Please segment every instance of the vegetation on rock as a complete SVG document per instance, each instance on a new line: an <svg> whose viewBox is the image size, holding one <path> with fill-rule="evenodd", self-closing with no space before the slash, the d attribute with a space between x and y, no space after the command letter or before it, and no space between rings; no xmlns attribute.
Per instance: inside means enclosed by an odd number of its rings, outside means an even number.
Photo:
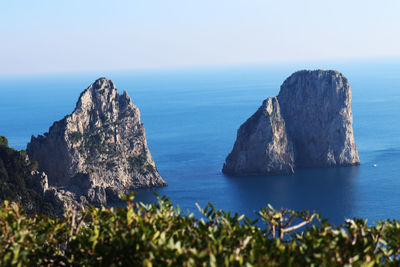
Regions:
<svg viewBox="0 0 400 267"><path fill-rule="evenodd" d="M331 225L318 214L311 214L307 212L295 212L288 210L274 210L270 205L259 212L259 220L252 221L247 217L215 209L211 203L201 210L203 217L199 218L183 213L165 197L160 198L157 204L132 203L133 197L125 197L128 202L127 207L115 209L89 207L79 213L72 213L62 218L54 220L44 216L28 216L15 204L10 204L6 201L0 208L0 227L2 235L0 242L0 261L2 265L46 265L99 266L290 266L353 266L397 265L400 251L400 222L395 220L382 221L373 226L368 226L363 219L348 220L341 226Z"/></svg>
<svg viewBox="0 0 400 267"><path fill-rule="evenodd" d="M54 208L50 201L45 198L39 187L40 181L35 181L30 174L30 173L38 168L37 162L28 162L25 151L17 151L7 146L8 143L6 138L0 135L0 201L11 200L18 202L28 213L44 213L53 216L54 214Z"/></svg>
<svg viewBox="0 0 400 267"><path fill-rule="evenodd" d="M6 137L2 136L0 136L0 147L1 145L4 146L8 146L8 141Z"/></svg>
<svg viewBox="0 0 400 267"><path fill-rule="evenodd" d="M128 162L130 167L130 170L138 170L139 172L144 174L148 172L152 172L156 170L155 169L152 165L148 163L146 158L144 156L140 155L139 156L135 156L131 157L128 158Z"/></svg>
<svg viewBox="0 0 400 267"><path fill-rule="evenodd" d="M82 133L78 131L75 131L71 133L71 137L73 142L75 143L79 142L82 138L83 137Z"/></svg>

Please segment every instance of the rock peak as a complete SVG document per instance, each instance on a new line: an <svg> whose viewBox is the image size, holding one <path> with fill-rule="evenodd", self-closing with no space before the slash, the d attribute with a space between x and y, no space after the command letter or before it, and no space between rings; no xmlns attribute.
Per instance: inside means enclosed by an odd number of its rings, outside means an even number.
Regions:
<svg viewBox="0 0 400 267"><path fill-rule="evenodd" d="M113 82L109 79L104 77L100 77L92 84L94 89L114 88L115 88L115 86Z"/></svg>
<svg viewBox="0 0 400 267"><path fill-rule="evenodd" d="M111 200L116 200L119 193L125 193L133 189L141 187L162 186L167 184L159 175L147 145L144 128L141 122L139 109L133 104L127 92L119 95L113 82L106 78L100 78L83 91L80 96L74 111L63 119L54 123L45 137L33 137L27 147L27 152L31 160L39 161L39 170L47 173L49 185L64 188L77 198L84 197L90 204L105 204Z"/></svg>
<svg viewBox="0 0 400 267"><path fill-rule="evenodd" d="M319 69L311 70L303 69L305 70L300 70L293 73L291 76L296 75L304 75L315 74L332 75L341 75L343 74L336 70L327 70Z"/></svg>

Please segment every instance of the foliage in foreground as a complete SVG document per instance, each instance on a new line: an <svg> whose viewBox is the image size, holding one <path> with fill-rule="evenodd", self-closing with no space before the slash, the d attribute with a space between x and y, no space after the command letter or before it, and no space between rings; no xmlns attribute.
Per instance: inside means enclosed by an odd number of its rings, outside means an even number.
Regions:
<svg viewBox="0 0 400 267"><path fill-rule="evenodd" d="M396 265L400 248L400 222L395 220L382 221L370 227L361 219L348 220L342 225L337 227L330 225L317 214L284 210L274 210L270 205L259 212L260 220L265 226L260 229L257 222L245 217L215 209L211 203L202 211L205 218L198 219L173 207L169 199L165 197L160 198L156 204L133 203L130 197L126 208L111 209L90 207L79 213L71 213L64 218L54 219L38 215L28 216L15 204L9 204L6 200L0 208L0 262L2 266L19 265L34 265L115 266L255 266L338 266L351 265L355 266Z"/></svg>

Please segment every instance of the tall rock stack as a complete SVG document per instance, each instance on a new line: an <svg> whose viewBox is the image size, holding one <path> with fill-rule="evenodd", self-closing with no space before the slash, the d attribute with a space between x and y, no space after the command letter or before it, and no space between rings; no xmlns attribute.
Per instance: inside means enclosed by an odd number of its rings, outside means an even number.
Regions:
<svg viewBox="0 0 400 267"><path fill-rule="evenodd" d="M87 88L80 96L74 111L59 121L55 122L44 136L32 137L27 147L27 153L30 159L39 163L39 170L45 172L48 176L49 186L61 188L77 199L85 198L91 204L105 204L110 201L117 199L118 194L125 193L133 189L143 187L164 186L168 184L160 177L147 145L144 127L140 120L140 113L138 109L133 103L125 90L121 96L111 80L104 78L100 78Z"/></svg>
<svg viewBox="0 0 400 267"><path fill-rule="evenodd" d="M360 164L358 153L353 135L351 101L351 90L350 85L345 77L340 73L336 71L319 71L299 71L287 78L282 85L278 96L278 100L281 105L281 109L282 115L285 119L288 133L293 143L296 154L296 167L324 167Z"/></svg>
<svg viewBox="0 0 400 267"><path fill-rule="evenodd" d="M268 98L256 113L240 127L233 150L228 156L223 168L224 173L232 175L281 175L291 173L295 167L322 167L356 165L360 164L358 153L353 135L351 103L351 90L347 79L340 73L336 71L298 71L285 80L281 87L279 95L275 98L273 108L269 108L270 112L260 112L268 109L266 103L270 103L272 99Z"/></svg>

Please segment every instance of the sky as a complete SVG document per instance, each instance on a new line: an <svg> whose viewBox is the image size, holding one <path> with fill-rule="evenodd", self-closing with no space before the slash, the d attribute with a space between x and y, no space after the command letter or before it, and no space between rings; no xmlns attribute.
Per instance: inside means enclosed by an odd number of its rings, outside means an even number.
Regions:
<svg viewBox="0 0 400 267"><path fill-rule="evenodd" d="M132 0L128 1L116 0L111 1L95 0L16 0L10 1L0 0L0 75L33 73L72 72L104 70L122 70L258 63L369 58L388 58L400 56L400 0L339 0L335 1L307 0L200 0Z"/></svg>

